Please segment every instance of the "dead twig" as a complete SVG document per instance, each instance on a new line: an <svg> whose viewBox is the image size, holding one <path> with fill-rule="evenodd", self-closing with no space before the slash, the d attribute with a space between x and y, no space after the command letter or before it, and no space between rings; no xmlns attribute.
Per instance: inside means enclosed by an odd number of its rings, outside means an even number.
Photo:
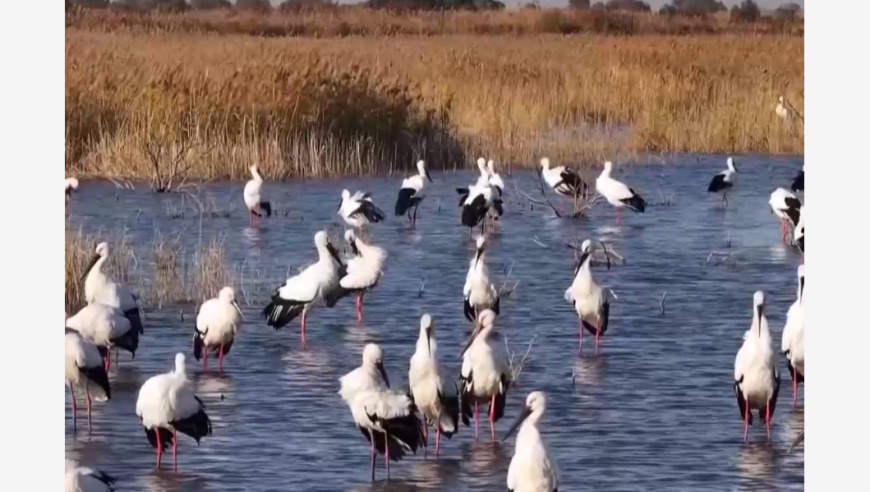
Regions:
<svg viewBox="0 0 870 492"><path fill-rule="evenodd" d="M422 278L419 287L417 297L420 298L423 296L425 288L427 281L426 277Z"/></svg>
<svg viewBox="0 0 870 492"><path fill-rule="evenodd" d="M665 292L662 295L660 302L660 316L664 317L666 312L665 304L666 298L668 294L669 293Z"/></svg>
<svg viewBox="0 0 870 492"><path fill-rule="evenodd" d="M545 244L540 241L537 236L534 236L531 241L543 248L548 248Z"/></svg>
<svg viewBox="0 0 870 492"><path fill-rule="evenodd" d="M508 342L508 337L504 336L504 341L506 350L509 355L509 364L511 372L511 385L515 385L523 369L532 347L537 337L537 334L530 340L526 350L522 357L518 362L516 361L517 353L511 351Z"/></svg>

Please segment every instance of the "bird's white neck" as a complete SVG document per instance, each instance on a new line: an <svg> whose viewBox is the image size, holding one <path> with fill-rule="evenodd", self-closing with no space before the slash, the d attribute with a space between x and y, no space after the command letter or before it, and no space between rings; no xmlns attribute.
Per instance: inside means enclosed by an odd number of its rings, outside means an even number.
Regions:
<svg viewBox="0 0 870 492"><path fill-rule="evenodd" d="M436 353L437 349L437 343L434 337L427 339L425 332L421 332L418 338L416 346L416 351L421 354L430 359L435 360Z"/></svg>
<svg viewBox="0 0 870 492"><path fill-rule="evenodd" d="M257 168L252 168L251 171L252 176L254 181L258 181L261 182L263 181L261 176L258 171Z"/></svg>

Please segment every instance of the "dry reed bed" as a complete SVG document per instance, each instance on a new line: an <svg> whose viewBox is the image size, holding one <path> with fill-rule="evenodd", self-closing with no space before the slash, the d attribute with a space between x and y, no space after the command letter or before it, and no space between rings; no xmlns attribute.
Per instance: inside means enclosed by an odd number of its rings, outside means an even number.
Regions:
<svg viewBox="0 0 870 492"><path fill-rule="evenodd" d="M803 108L803 38L783 36L463 36L317 39L183 34L151 35L93 32L67 28L66 57L67 172L148 180L157 168L176 167L190 179L242 178L251 162L258 162L269 178L308 177L392 172L394 167L409 168L422 156L438 169L465 166L472 156L482 153L511 164L533 165L541 154L574 159L577 165L634 152L718 152L803 153L803 125L778 121L772 110L780 93L799 109Z"/></svg>
<svg viewBox="0 0 870 492"><path fill-rule="evenodd" d="M133 247L130 236L125 232L112 235L87 234L80 229L68 229L66 230L65 257L65 303L67 313L71 315L84 306L84 283L82 277L97 244L102 241L107 241L111 248L106 272L112 278L127 285L139 299L140 307L149 308L182 303L201 302L216 295L224 285L239 286L234 280L235 275L226 263L226 255L222 238L213 238L186 251L179 238L170 239L157 232L145 251L138 251Z"/></svg>
<svg viewBox="0 0 870 492"><path fill-rule="evenodd" d="M730 23L727 11L705 18L594 10L578 11L563 9L484 11L418 11L374 10L356 6L335 6L331 8L312 8L289 12L275 10L270 13L226 10L174 12L146 12L80 9L67 14L67 27L106 32L124 32L140 34L171 33L191 33L217 35L239 34L268 37L297 36L321 37L473 34L478 35L578 34L582 33L632 35L742 34L774 34L803 35L803 20L786 21L763 18L753 23Z"/></svg>

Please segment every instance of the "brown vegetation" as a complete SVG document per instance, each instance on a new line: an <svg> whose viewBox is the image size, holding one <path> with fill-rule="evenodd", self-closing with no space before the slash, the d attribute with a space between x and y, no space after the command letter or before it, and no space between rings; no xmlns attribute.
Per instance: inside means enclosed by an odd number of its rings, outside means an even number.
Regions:
<svg viewBox="0 0 870 492"><path fill-rule="evenodd" d="M155 189L175 188L186 179L243 178L254 161L270 179L392 172L412 167L416 158L426 158L433 168L464 167L468 156L483 153L507 164L532 166L544 152L554 158L572 158L578 164L643 152L732 152L803 153L803 127L777 119L772 110L780 93L801 111L803 106L803 37L761 34L752 35L624 36L530 34L514 35L379 36L416 27L416 34L472 32L484 25L483 34L553 32L549 27L587 12L539 11L518 13L474 12L404 14L345 8L337 15L314 12L251 16L224 11L152 14L80 13L70 17L66 45L66 165L69 172L151 181ZM234 26L277 26L279 36L288 25L305 26L296 34L328 35L338 21L361 29L366 36L321 39L252 36ZM758 32L752 24L729 25L718 20L677 19L692 26L707 23L747 33ZM621 14L651 32L667 18ZM214 28L237 34L211 37ZM176 175L167 188L167 175Z"/></svg>

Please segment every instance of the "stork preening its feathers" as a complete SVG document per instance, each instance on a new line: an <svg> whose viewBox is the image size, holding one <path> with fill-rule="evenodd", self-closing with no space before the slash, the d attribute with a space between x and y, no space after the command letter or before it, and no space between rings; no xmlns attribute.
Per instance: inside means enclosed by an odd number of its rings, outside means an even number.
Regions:
<svg viewBox="0 0 870 492"><path fill-rule="evenodd" d="M572 198L573 202L573 214L578 211L579 199L587 194L588 187L576 171L565 166L549 167L551 166L549 158L545 157L540 160L542 168L541 176L551 189L561 196Z"/></svg>
<svg viewBox="0 0 870 492"><path fill-rule="evenodd" d="M387 254L383 248L369 244L356 236L352 230L346 230L345 239L355 255L348 260L339 280L339 287L333 291L327 299L327 304L334 304L341 298L355 293L357 297L356 306L357 321L362 322L362 311L363 299L365 292L376 287L383 275L383 269Z"/></svg>
<svg viewBox="0 0 870 492"><path fill-rule="evenodd" d="M365 193L358 191L352 195L347 189L343 189L338 209L338 213L348 225L357 228L361 228L370 223L379 223L385 219L385 214L377 207L373 203L370 193Z"/></svg>

